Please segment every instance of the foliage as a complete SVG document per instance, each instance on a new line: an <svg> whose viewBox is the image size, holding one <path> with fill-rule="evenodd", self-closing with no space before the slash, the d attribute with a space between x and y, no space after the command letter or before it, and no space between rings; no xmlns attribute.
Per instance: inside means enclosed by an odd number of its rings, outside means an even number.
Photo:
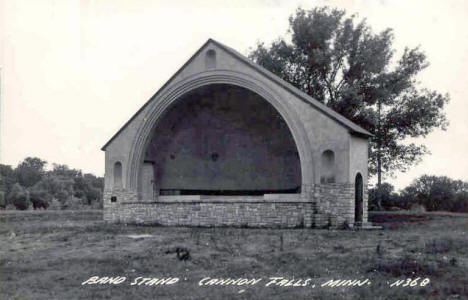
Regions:
<svg viewBox="0 0 468 300"><path fill-rule="evenodd" d="M443 110L450 97L425 88L419 88L415 77L429 65L424 54L419 48L406 48L398 59L394 58L395 51L392 47L393 33L391 29L387 29L377 34L373 33L365 20L358 21L355 15L346 18L344 10L322 7L307 11L299 8L289 19L290 27L291 43L281 37L268 46L261 42L251 52L249 56L252 60L374 134L370 141L370 161L369 170L371 175L383 172L390 175L397 170L404 171L419 161L422 155L428 152L424 145L402 143L406 138L425 136L435 128L445 129L447 122Z"/></svg>
<svg viewBox="0 0 468 300"><path fill-rule="evenodd" d="M423 175L417 179L409 186L404 189L401 193L401 197L403 201L409 201L423 205L427 210L432 211L443 210L457 212L468 212L468 183L460 180L454 180L444 176L439 176Z"/></svg>
<svg viewBox="0 0 468 300"><path fill-rule="evenodd" d="M97 177L92 174L82 174L81 170L71 169L67 165L53 164L53 168L49 171L45 170L46 161L33 157L28 157L15 168L4 165L0 165L0 176L1 174L0 191L6 191L5 206L13 201L13 197L23 192L27 194L29 199L38 203L47 203L51 209L63 209L87 205L96 208L102 208L102 201L104 182L103 177ZM16 200L22 208L26 205L23 200ZM16 186L14 193L9 192ZM3 202L0 201L0 207Z"/></svg>
<svg viewBox="0 0 468 300"><path fill-rule="evenodd" d="M403 189L400 193L396 193L393 186L388 183L382 183L380 190L382 201L382 208L387 209L395 207L406 210L411 209L417 210L463 212L468 212L468 183L461 180L456 180L443 176L439 176L423 175L415 180L410 185ZM375 210L378 208L377 201L378 187L369 188L369 206L370 210Z"/></svg>
<svg viewBox="0 0 468 300"><path fill-rule="evenodd" d="M85 204L82 198L71 197L67 202L62 205L62 209L71 209L76 210L84 207ZM87 206L87 203L86 204Z"/></svg>
<svg viewBox="0 0 468 300"><path fill-rule="evenodd" d="M382 202L381 204L383 208L399 207L405 209L409 208L407 203L402 203L399 194L394 191L394 186L389 183L381 183L380 189L380 193ZM370 210L378 210L377 195L380 187L374 187L369 189L369 206Z"/></svg>
<svg viewBox="0 0 468 300"><path fill-rule="evenodd" d="M84 174L84 176L76 178L74 184L75 196L86 200L86 205L90 205L95 202L100 202L102 198L102 192L104 184L103 178L99 178L91 174Z"/></svg>
<svg viewBox="0 0 468 300"><path fill-rule="evenodd" d="M28 191L19 184L17 183L15 184L14 184L9 194L9 198L12 204L19 210L27 210L30 204Z"/></svg>
<svg viewBox="0 0 468 300"><path fill-rule="evenodd" d="M19 164L15 170L18 179L18 183L22 186L27 188L31 187L41 180L45 172L44 168L46 167L47 162L38 158L34 157L27 157L24 161Z"/></svg>
<svg viewBox="0 0 468 300"><path fill-rule="evenodd" d="M12 167L8 165L4 165L0 164L0 191L4 191L7 195L9 193L12 187L17 181L17 179L15 171Z"/></svg>

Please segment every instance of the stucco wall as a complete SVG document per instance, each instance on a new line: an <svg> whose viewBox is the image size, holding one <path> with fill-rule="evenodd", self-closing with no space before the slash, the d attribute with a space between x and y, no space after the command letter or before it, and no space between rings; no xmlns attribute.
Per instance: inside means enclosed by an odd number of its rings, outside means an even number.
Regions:
<svg viewBox="0 0 468 300"><path fill-rule="evenodd" d="M354 182L355 177L358 172L363 176L363 180L366 184L368 177L368 139L354 136L351 136L349 140L350 146L350 163L349 178L350 182Z"/></svg>

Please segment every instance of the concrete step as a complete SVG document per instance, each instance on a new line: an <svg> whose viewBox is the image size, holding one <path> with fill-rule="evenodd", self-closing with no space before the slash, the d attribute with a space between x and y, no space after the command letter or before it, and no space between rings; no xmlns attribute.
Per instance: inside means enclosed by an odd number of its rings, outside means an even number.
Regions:
<svg viewBox="0 0 468 300"><path fill-rule="evenodd" d="M365 223L361 224L354 224L353 228L357 230L382 230L383 228L383 227L379 225L375 225L371 223Z"/></svg>

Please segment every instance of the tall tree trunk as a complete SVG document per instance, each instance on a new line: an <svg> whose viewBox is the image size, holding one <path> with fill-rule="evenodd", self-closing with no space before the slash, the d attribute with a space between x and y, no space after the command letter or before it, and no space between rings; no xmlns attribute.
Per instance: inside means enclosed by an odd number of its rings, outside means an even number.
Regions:
<svg viewBox="0 0 468 300"><path fill-rule="evenodd" d="M381 137L382 139L381 130L381 103L382 102L378 101L378 123L377 130L376 135L377 133L377 173L378 177L377 186L377 192L376 197L378 210L380 211L382 210L382 206L381 204L382 200L381 185L382 178L381 153Z"/></svg>
<svg viewBox="0 0 468 300"><path fill-rule="evenodd" d="M381 167L381 162L380 145L378 146L377 161L377 171L378 175L377 188L377 206L379 211L382 210L382 206L381 204L382 200L381 185L381 172L382 174Z"/></svg>

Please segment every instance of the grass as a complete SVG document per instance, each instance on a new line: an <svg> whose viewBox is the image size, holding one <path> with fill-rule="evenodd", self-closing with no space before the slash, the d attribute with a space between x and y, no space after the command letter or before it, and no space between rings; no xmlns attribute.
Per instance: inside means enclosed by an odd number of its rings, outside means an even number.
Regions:
<svg viewBox="0 0 468 300"><path fill-rule="evenodd" d="M380 231L285 229L212 228L189 228L134 226L119 224L107 224L102 221L102 211L46 211L0 212L0 299L382 299L468 298L468 230L467 215L455 214L437 214L379 213L370 215L372 220L385 228ZM199 286L198 281L207 276L214 278L263 278L259 284L252 286ZM131 286L129 282L138 277L179 277L180 282L168 286ZM308 287L264 286L269 278L275 276L296 279L311 279ZM359 287L320 287L321 284L331 279L362 279L369 278L372 285ZM91 276L127 276L127 281L119 285L80 285ZM388 287L395 280L418 277L430 279L430 283L423 287ZM173 250L178 247L189 249L191 260L180 261ZM144 234L152 236L137 237Z"/></svg>

